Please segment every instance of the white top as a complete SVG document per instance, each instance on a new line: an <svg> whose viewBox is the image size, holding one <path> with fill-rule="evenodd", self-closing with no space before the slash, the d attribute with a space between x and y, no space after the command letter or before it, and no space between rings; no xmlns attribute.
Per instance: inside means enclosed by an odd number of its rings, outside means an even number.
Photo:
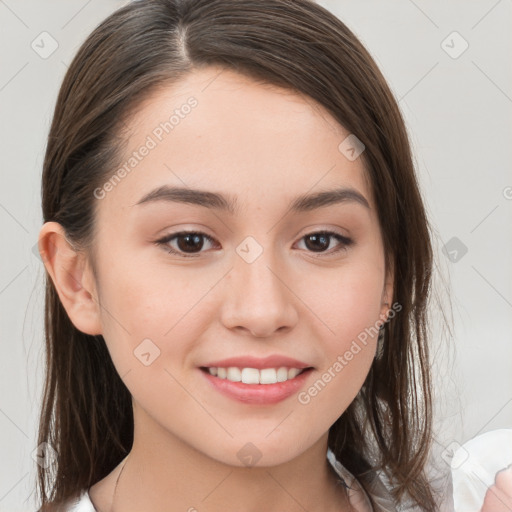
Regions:
<svg viewBox="0 0 512 512"><path fill-rule="evenodd" d="M373 508L367 494L360 484L355 478L335 457L333 453L329 447L327 453L327 458L345 486L348 487L348 494L350 503L354 508L356 512L396 512L396 508L386 488L379 478L375 478L371 485L371 495L377 507ZM78 498L73 499L68 502L62 512L97 512L91 501L88 490L84 490Z"/></svg>
<svg viewBox="0 0 512 512"><path fill-rule="evenodd" d="M512 462L512 429L498 429L478 435L465 443L461 446L454 442L448 448L455 449L451 463L451 469L453 488L454 507L457 512L469 512L481 509L487 492L495 482L496 473Z"/></svg>

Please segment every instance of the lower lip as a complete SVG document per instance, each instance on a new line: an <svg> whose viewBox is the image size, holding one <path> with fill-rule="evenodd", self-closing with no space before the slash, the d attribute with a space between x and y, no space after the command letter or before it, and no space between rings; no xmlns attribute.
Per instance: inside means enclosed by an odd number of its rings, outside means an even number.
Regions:
<svg viewBox="0 0 512 512"><path fill-rule="evenodd" d="M273 384L247 384L240 382L233 382L227 379L222 379L212 375L207 371L199 370L213 387L224 395L241 402L248 404L275 404L289 397L295 393L301 388L311 372L313 368L309 368L293 379Z"/></svg>

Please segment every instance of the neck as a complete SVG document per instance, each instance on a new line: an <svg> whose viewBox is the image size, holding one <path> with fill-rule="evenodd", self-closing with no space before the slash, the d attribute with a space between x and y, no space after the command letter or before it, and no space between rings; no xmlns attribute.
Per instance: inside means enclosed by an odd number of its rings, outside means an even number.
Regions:
<svg viewBox="0 0 512 512"><path fill-rule="evenodd" d="M226 464L210 457L170 434L145 415L139 413L135 425L133 446L123 465L117 473L116 484L112 491L112 505L109 512L133 512L142 510L165 511L252 512L263 510L270 512L282 511L337 512L350 509L344 488L326 459L327 445L327 433L303 453L289 461L271 466L240 467Z"/></svg>

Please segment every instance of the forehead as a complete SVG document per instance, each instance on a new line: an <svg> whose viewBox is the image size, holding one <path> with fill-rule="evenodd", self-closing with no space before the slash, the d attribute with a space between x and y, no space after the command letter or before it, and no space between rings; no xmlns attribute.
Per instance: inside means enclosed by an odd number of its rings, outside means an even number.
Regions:
<svg viewBox="0 0 512 512"><path fill-rule="evenodd" d="M262 205L267 200L282 201L284 196L292 198L309 191L345 186L354 187L372 203L369 186L361 157L351 162L338 147L350 134L320 105L311 98L293 91L257 81L234 71L216 67L207 67L194 70L177 83L159 87L139 105L127 121L127 148L119 165L125 168L124 177L108 196L109 202L121 206L133 205L146 193L158 186L173 185L223 192L240 197L241 203L258 198Z"/></svg>

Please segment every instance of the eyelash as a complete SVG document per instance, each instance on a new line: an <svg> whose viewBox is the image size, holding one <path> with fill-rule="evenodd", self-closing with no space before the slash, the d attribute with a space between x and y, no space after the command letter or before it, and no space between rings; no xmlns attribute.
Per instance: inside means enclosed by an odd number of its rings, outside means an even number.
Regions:
<svg viewBox="0 0 512 512"><path fill-rule="evenodd" d="M205 233L198 231L182 231L176 233L170 234L154 242L157 246L163 246L166 251L172 254L187 258L196 258L200 256L200 253L191 254L187 254L169 247L167 244L175 238L186 235L199 235L211 242L215 242L214 239ZM335 238L340 242L339 248L330 251L332 252L314 253L322 257L328 257L345 250L355 242L351 239L343 236L336 232L330 231L316 231L303 236L300 240L313 235L324 235Z"/></svg>

